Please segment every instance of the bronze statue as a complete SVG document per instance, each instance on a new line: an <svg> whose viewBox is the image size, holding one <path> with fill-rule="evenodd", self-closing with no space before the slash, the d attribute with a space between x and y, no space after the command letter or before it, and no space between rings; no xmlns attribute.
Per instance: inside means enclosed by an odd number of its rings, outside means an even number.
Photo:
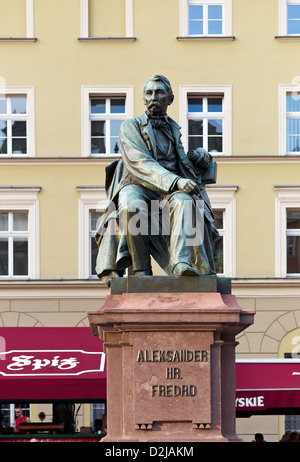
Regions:
<svg viewBox="0 0 300 462"><path fill-rule="evenodd" d="M121 125L119 137L122 159L111 164L106 170L106 188L108 199L108 205L103 215L95 238L99 247L96 266L97 275L103 281L109 284L112 277L122 277L126 268L132 266L133 274L139 276L152 276L151 255L168 275L183 276L194 276L216 274L212 249L212 240L219 234L213 223L213 214L204 184L215 182L215 173L216 165L207 151L201 148L185 153L180 139L181 135L179 125L167 115L167 108L173 101L174 97L170 83L164 76L155 75L144 86L144 100L147 110L142 116L126 120Z"/></svg>

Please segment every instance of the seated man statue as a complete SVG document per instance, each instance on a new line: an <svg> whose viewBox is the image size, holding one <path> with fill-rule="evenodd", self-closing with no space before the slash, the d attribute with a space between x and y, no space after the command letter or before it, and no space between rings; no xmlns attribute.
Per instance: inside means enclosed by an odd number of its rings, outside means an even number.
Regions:
<svg viewBox="0 0 300 462"><path fill-rule="evenodd" d="M205 187L206 183L215 182L214 172L216 166L210 154L202 148L185 153L180 138L180 128L176 122L167 116L167 108L173 101L174 97L170 83L164 76L155 75L144 86L144 100L147 110L142 116L126 120L121 125L119 136L122 158L106 168L106 189L108 197L108 205L101 218L96 238L99 247L97 256L96 269L98 277L109 285L111 277L122 277L126 268L131 267L134 275L141 276L152 276L151 255L168 275L181 276L194 276L216 274L212 249L212 241L219 234L213 223L213 215Z"/></svg>

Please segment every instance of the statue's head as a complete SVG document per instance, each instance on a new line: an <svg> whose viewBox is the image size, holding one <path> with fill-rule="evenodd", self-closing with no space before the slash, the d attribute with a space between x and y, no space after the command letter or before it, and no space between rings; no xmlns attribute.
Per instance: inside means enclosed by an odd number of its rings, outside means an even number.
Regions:
<svg viewBox="0 0 300 462"><path fill-rule="evenodd" d="M154 116L160 116L166 114L167 109L168 105L172 104L174 97L171 85L168 79L161 75L155 75L149 79L145 85L143 92L144 102L150 114Z"/></svg>

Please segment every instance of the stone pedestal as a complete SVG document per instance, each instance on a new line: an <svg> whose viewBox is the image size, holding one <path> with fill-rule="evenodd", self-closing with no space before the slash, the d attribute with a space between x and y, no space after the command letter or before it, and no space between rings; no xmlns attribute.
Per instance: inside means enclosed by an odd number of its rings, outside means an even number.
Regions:
<svg viewBox="0 0 300 462"><path fill-rule="evenodd" d="M177 278L130 277L112 285L112 294L108 296L104 305L99 311L88 313L92 333L103 339L107 358L107 435L103 441L110 442L171 442L238 441L235 430L235 336L254 322L254 313L245 311L230 293L230 282L216 278L180 278L180 286Z"/></svg>

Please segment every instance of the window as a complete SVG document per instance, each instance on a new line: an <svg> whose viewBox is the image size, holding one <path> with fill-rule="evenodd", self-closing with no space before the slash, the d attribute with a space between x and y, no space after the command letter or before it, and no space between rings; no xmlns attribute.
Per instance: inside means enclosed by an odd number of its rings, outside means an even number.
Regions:
<svg viewBox="0 0 300 462"><path fill-rule="evenodd" d="M0 190L0 278L38 278L40 265L39 258L39 206L37 196L41 188L10 188L2 187Z"/></svg>
<svg viewBox="0 0 300 462"><path fill-rule="evenodd" d="M1 15L0 18L0 41L35 41L34 34L34 0L10 0L8 3L7 0L0 0Z"/></svg>
<svg viewBox="0 0 300 462"><path fill-rule="evenodd" d="M21 88L5 87L0 90L0 157L6 157L35 156L34 116L34 92L32 88Z"/></svg>
<svg viewBox="0 0 300 462"><path fill-rule="evenodd" d="M84 86L82 89L82 124L83 134L82 138L83 142L82 149L84 156L98 156L103 157L120 155L120 149L118 137L120 126L123 120L133 116L133 87L129 86L119 87L88 87Z"/></svg>
<svg viewBox="0 0 300 462"><path fill-rule="evenodd" d="M202 147L208 151L213 155L231 155L232 151L231 143L232 133L231 96L231 86L188 86L182 85L180 88L180 124L182 128L182 137L186 150Z"/></svg>
<svg viewBox="0 0 300 462"><path fill-rule="evenodd" d="M295 276L299 277L300 271L300 187L294 186L274 186L277 193L275 205L276 217L275 251L276 263L276 277L291 277Z"/></svg>
<svg viewBox="0 0 300 462"><path fill-rule="evenodd" d="M15 96L4 96L0 101L0 155L27 154L27 122L26 118L27 112L26 96L17 95Z"/></svg>
<svg viewBox="0 0 300 462"><path fill-rule="evenodd" d="M216 269L216 273L224 275L227 277L235 277L236 273L236 203L235 194L237 190L237 186L208 186L207 189L208 194L214 214L214 224L219 232L219 236L213 243L213 249Z"/></svg>
<svg viewBox="0 0 300 462"><path fill-rule="evenodd" d="M102 212L105 208L107 200L104 187L98 187L78 186L79 200L78 219L79 227L78 246L79 250L78 261L78 278L85 279L96 277L95 269L95 265L98 249L94 237L98 221L101 216Z"/></svg>
<svg viewBox="0 0 300 462"><path fill-rule="evenodd" d="M120 153L119 139L118 138L120 126L125 117L125 110L126 100L125 96L113 96L107 97L91 96L90 101L90 116L91 138L91 154L103 154L107 155Z"/></svg>
<svg viewBox="0 0 300 462"><path fill-rule="evenodd" d="M300 37L300 0L279 0L279 36L276 38L285 37L291 39L297 39L297 35Z"/></svg>
<svg viewBox="0 0 300 462"><path fill-rule="evenodd" d="M0 276L28 276L28 211L0 212Z"/></svg>
<svg viewBox="0 0 300 462"><path fill-rule="evenodd" d="M295 78L295 83L290 85L279 85L279 155L299 155L300 151L300 87L297 81L299 78Z"/></svg>
<svg viewBox="0 0 300 462"><path fill-rule="evenodd" d="M287 271L287 275L298 274L299 276L300 270L300 209L286 208L286 254L287 256L286 261Z"/></svg>
<svg viewBox="0 0 300 462"><path fill-rule="evenodd" d="M223 120L224 116L223 107L223 96L210 96L188 95L188 149L195 149L198 147L202 147L213 154L223 154Z"/></svg>
<svg viewBox="0 0 300 462"><path fill-rule="evenodd" d="M232 34L232 0L180 0L180 35L179 39L184 37L195 38L209 38L209 37L233 39Z"/></svg>
<svg viewBox="0 0 300 462"><path fill-rule="evenodd" d="M300 94L295 94L288 92L286 95L286 138L287 142L286 149L287 154L292 154L300 152Z"/></svg>
<svg viewBox="0 0 300 462"><path fill-rule="evenodd" d="M203 4L196 2L188 1L188 35L219 35L223 33L223 4L217 4L219 5L203 3Z"/></svg>
<svg viewBox="0 0 300 462"><path fill-rule="evenodd" d="M96 267L96 260L98 252L98 248L97 244L95 240L95 235L98 228L98 224L102 214L103 213L95 210L90 210L90 250L89 248L90 252L89 251L90 257L90 275L92 276L96 276L95 265Z"/></svg>
<svg viewBox="0 0 300 462"><path fill-rule="evenodd" d="M213 251L216 271L219 275L224 273L224 238L225 234L224 229L224 209L220 210L214 210L214 224L219 232L219 237L213 241Z"/></svg>
<svg viewBox="0 0 300 462"><path fill-rule="evenodd" d="M80 36L79 40L136 40L133 36L133 0L116 0L113 2L109 2L101 0L80 0L81 10L81 19ZM125 21L125 30L123 30L123 25Z"/></svg>

